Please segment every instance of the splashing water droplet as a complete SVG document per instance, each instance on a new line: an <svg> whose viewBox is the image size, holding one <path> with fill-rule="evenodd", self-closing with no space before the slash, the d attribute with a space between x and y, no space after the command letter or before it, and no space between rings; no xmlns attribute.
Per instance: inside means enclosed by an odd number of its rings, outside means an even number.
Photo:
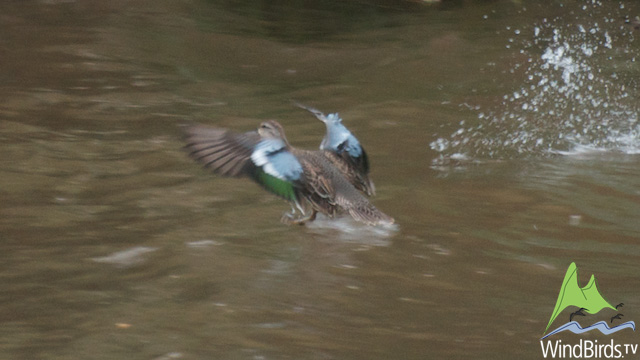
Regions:
<svg viewBox="0 0 640 360"><path fill-rule="evenodd" d="M595 148L602 149L611 149L628 153L640 153L640 125L636 114L640 113L640 103L632 100L638 97L632 88L620 82L628 79L613 73L612 68L618 73L631 73L634 63L630 61L638 57L640 51L633 43L633 32L620 34L617 23L609 20L623 16L602 10L603 4L592 3L584 8L585 16L580 25L561 17L552 20L544 19L533 27L533 42L516 29L517 38L510 38L507 46L528 56L528 61L516 65L507 72L515 75L517 67L523 67L524 75L520 88L507 92L495 107L481 109L475 121L468 121L448 137L442 137L431 143L431 148L442 154L434 163L442 162L454 154L464 154L468 158L474 160L497 158L515 158L523 156L546 156L557 153L565 154L573 149ZM616 52L612 36L616 28ZM608 65L609 61L617 61L615 66Z"/></svg>

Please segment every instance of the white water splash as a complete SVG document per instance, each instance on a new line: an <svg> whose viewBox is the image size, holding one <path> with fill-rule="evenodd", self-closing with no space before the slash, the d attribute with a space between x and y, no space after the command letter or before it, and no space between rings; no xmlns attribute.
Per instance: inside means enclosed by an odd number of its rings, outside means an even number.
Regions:
<svg viewBox="0 0 640 360"><path fill-rule="evenodd" d="M521 48L520 53L527 54L529 59L514 65L509 74L519 73L525 68L522 86L502 97L502 101L493 108L479 110L477 121L461 122L461 127L447 136L438 138L429 145L442 155L434 161L434 165L446 164L456 157L477 160L516 158L526 156L547 156L551 154L569 154L587 149L640 153L640 127L637 116L640 105L637 88L631 88L635 83L618 74L632 73L638 50L631 45L634 39L633 29L625 26L620 14L601 15L601 3L594 2L573 19L558 18L551 21L545 20L520 33L518 42L510 42L510 48Z"/></svg>

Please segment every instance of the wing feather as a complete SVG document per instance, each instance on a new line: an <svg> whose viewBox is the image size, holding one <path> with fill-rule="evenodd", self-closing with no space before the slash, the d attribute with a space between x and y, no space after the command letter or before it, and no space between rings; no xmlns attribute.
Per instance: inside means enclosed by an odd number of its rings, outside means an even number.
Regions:
<svg viewBox="0 0 640 360"><path fill-rule="evenodd" d="M200 125L194 125L184 128L187 143L185 147L189 152L190 157L200 163L205 167L220 175L233 177L244 176L251 176L255 173L256 167L250 159L254 146L260 141L260 137L255 131L244 133L236 133L226 129L216 128Z"/></svg>

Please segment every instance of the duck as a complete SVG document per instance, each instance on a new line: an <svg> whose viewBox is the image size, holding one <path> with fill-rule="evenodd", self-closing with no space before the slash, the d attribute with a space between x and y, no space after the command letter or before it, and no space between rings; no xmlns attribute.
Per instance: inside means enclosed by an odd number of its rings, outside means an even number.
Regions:
<svg viewBox="0 0 640 360"><path fill-rule="evenodd" d="M306 150L297 148L290 145L281 124L274 120L261 122L257 130L241 133L227 129L198 124L192 124L183 127L186 143L185 147L190 157L215 173L227 177L248 177L270 192L289 202L291 206L291 212L283 214L281 221L286 224L303 224L315 220L317 212L333 218L342 213L347 213L355 220L371 226L390 224L395 220L378 209L361 193L326 154L326 150Z"/></svg>

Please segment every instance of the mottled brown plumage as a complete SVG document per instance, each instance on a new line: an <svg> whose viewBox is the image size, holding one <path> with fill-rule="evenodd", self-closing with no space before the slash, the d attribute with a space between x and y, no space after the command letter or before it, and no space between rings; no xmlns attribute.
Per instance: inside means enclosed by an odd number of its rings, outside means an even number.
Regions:
<svg viewBox="0 0 640 360"><path fill-rule="evenodd" d="M303 166L306 183L306 199L311 203L313 210L324 214L333 217L342 210L348 212L354 219L370 225L375 225L383 223L392 224L395 220L383 213L370 203L349 181L340 170L336 168L323 151L316 151L300 150L293 148L292 152Z"/></svg>
<svg viewBox="0 0 640 360"><path fill-rule="evenodd" d="M347 152L338 153L328 150L323 150L326 156L332 163L349 181L355 188L370 196L375 196L375 186L369 175L369 166L366 153L363 148L362 157L355 159L349 156Z"/></svg>

